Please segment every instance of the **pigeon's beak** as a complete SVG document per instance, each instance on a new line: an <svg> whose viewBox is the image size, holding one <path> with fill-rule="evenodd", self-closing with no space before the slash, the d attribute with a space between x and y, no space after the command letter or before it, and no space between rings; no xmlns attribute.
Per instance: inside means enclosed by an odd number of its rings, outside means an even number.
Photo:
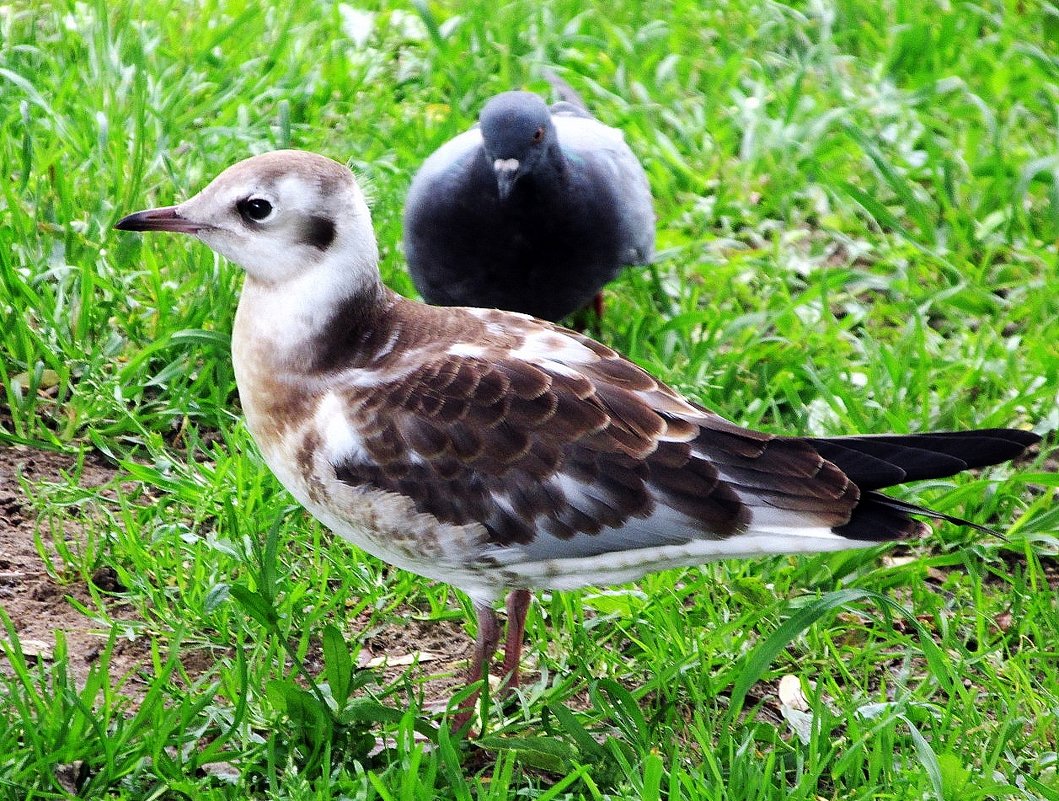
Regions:
<svg viewBox="0 0 1059 801"><path fill-rule="evenodd" d="M115 229L130 231L160 231L196 234L203 226L187 219L180 215L175 206L170 206L136 212L124 217L115 224Z"/></svg>
<svg viewBox="0 0 1059 801"><path fill-rule="evenodd" d="M519 176L519 172L520 162L516 159L511 158L507 159L496 159L494 162L494 168L497 179L498 196L501 201L505 201L509 196L516 181Z"/></svg>

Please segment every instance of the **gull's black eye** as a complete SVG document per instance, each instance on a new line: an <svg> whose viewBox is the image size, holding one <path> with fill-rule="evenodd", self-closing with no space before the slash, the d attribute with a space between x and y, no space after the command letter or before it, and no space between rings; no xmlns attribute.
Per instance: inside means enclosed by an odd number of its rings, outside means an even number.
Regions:
<svg viewBox="0 0 1059 801"><path fill-rule="evenodd" d="M258 222L262 221L270 216L273 210L272 204L266 199L259 197L250 197L238 201L237 208L241 216L248 221Z"/></svg>

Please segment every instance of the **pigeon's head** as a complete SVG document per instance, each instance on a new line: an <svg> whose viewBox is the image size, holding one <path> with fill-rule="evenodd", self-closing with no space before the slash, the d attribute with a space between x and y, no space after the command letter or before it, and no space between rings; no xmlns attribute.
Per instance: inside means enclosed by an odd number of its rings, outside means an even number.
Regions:
<svg viewBox="0 0 1059 801"><path fill-rule="evenodd" d="M348 270L376 270L377 248L364 195L350 170L329 158L303 151L281 150L249 158L226 169L200 192L178 205L141 211L126 216L114 226L121 230L189 233L246 270L252 278L272 285L298 277L323 262L339 262Z"/></svg>
<svg viewBox="0 0 1059 801"><path fill-rule="evenodd" d="M519 178L533 171L557 139L549 108L540 97L532 93L520 91L510 91L498 95L489 100L480 114L480 126L485 152L497 175L498 191L502 200L508 196Z"/></svg>

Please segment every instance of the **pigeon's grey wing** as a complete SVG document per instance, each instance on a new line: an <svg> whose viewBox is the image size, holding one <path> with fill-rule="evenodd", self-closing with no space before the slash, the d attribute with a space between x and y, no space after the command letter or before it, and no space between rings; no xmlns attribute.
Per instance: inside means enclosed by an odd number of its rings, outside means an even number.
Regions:
<svg viewBox="0 0 1059 801"><path fill-rule="evenodd" d="M560 101L550 106L550 110L553 117L574 117L588 119L595 119L595 117L586 109L568 101Z"/></svg>
<svg viewBox="0 0 1059 801"><path fill-rule="evenodd" d="M626 142L621 130L607 126L593 119L569 117L555 120L560 142L573 170L577 173L586 204L603 203L607 205L603 212L616 214L625 264L647 264L653 256L655 235L655 217L650 186L644 169Z"/></svg>
<svg viewBox="0 0 1059 801"><path fill-rule="evenodd" d="M477 127L469 130L448 141L430 155L424 162L414 177L409 190L406 207L418 208L420 204L426 204L442 193L452 191L461 181L469 163L479 155L482 145L482 135Z"/></svg>
<svg viewBox="0 0 1059 801"><path fill-rule="evenodd" d="M481 215L479 182L483 178L476 162L482 158L482 136L476 127L452 139L432 154L424 163L413 179L405 202L403 239L405 255L410 275L420 295L429 303L445 305L459 304L469 295L462 282L475 281L475 272L467 267L474 264L465 257L469 248L473 248L475 215L468 218L467 208L476 208Z"/></svg>
<svg viewBox="0 0 1059 801"><path fill-rule="evenodd" d="M561 99L566 105L573 106L575 109L587 112L588 106L578 92L564 79L549 67L542 68L542 75L557 93ZM554 114L556 106L551 107Z"/></svg>

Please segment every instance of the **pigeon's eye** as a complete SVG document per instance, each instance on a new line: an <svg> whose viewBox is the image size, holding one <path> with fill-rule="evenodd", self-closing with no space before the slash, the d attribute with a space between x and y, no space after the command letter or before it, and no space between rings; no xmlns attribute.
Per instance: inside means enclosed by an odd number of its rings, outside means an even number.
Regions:
<svg viewBox="0 0 1059 801"><path fill-rule="evenodd" d="M260 222L266 219L272 214L273 208L272 204L266 199L259 197L251 197L238 201L237 208L241 216L247 221Z"/></svg>
<svg viewBox="0 0 1059 801"><path fill-rule="evenodd" d="M543 139L545 131L543 127L537 128L532 137L534 142L539 142Z"/></svg>

